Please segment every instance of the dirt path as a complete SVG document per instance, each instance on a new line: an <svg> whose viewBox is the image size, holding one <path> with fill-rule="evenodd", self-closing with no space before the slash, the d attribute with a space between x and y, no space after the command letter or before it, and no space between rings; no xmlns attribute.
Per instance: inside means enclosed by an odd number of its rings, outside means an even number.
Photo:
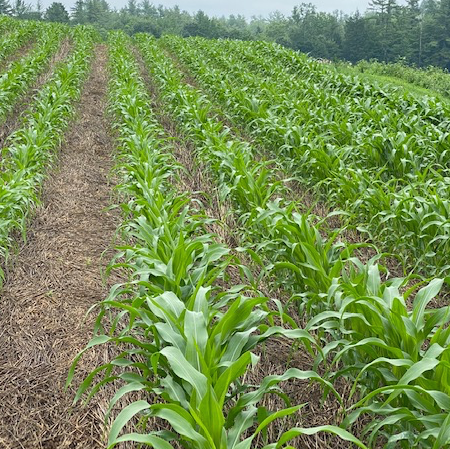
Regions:
<svg viewBox="0 0 450 449"><path fill-rule="evenodd" d="M111 253L101 254L110 247L118 221L117 213L103 210L110 204L111 192L108 176L112 163L111 155L112 143L104 114L107 84L106 62L107 54L105 46L98 46L93 64L93 70L84 89L77 119L68 134L66 143L61 150L59 169L51 175L44 188L43 202L28 232L28 242L21 250L0 296L0 449L101 448L103 415L108 402L105 397L97 396L88 407L69 413L73 392L64 393L64 386L71 360L87 342L91 335L92 323L82 324L87 309L105 296L108 287L103 285L101 272L111 257ZM91 352L81 363L85 373L100 364L107 354Z"/></svg>

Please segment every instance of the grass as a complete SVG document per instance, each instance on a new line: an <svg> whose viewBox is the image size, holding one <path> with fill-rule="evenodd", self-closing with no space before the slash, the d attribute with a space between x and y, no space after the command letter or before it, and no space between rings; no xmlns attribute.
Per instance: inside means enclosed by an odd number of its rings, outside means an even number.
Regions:
<svg viewBox="0 0 450 449"><path fill-rule="evenodd" d="M355 76L371 84L379 85L382 89L386 86L399 88L404 92L420 98L420 97L427 96L434 97L440 101L448 104L450 101L450 95L444 95L431 87L426 88L416 84L407 81L398 76L391 76L374 73L370 73L370 69L362 71L358 66L352 66L341 63L336 63L332 65L338 73L350 76Z"/></svg>

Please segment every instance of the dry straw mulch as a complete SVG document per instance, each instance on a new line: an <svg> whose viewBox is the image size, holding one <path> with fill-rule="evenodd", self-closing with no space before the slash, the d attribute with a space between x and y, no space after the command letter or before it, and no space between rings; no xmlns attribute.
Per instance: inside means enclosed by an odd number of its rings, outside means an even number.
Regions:
<svg viewBox="0 0 450 449"><path fill-rule="evenodd" d="M109 249L118 223L118 213L104 210L111 203L111 188L108 176L112 165L112 141L108 133L109 126L104 115L106 103L107 75L106 71L107 51L105 46L98 46L91 73L84 88L76 119L61 150L59 168L48 177L43 190L43 206L38 209L28 232L28 241L20 250L0 297L0 448L10 449L69 448L90 449L104 447L103 419L108 400L107 393L99 395L86 408L78 407L71 411L74 390L64 392L64 386L72 360L88 341L92 331L92 320L84 321L85 313L91 306L105 297L108 289L102 279L102 272L110 257ZM92 352L81 363L80 375L84 375L110 357L103 348Z"/></svg>

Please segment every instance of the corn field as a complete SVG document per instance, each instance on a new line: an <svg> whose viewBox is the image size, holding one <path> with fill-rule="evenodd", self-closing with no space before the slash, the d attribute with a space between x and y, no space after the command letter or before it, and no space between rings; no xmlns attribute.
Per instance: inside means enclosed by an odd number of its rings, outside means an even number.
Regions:
<svg viewBox="0 0 450 449"><path fill-rule="evenodd" d="M105 45L94 29L0 18L0 129L6 128L0 156L0 269L5 285L37 211L45 202L45 185L57 169L60 149L72 124L77 121L77 105L95 61L95 48L107 45L106 116L113 141L110 208L120 211L113 256L107 261L106 278L120 272L121 280L111 286L107 295L92 300L89 343L74 352L64 380L74 407L87 406L106 390L110 393L104 417L105 440L98 447L138 447L203 449L354 448L450 448L450 309L448 305L450 238L450 106L431 97L416 98L392 86L370 84L355 77L341 75L301 54L270 43L137 35L132 38L120 31L110 32ZM82 362L100 348L108 357L86 371ZM267 372L268 361L277 366L277 372Z"/></svg>

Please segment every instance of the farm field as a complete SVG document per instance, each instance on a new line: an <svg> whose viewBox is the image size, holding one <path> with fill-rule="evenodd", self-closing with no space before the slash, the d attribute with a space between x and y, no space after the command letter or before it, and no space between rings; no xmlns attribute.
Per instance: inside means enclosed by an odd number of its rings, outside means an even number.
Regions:
<svg viewBox="0 0 450 449"><path fill-rule="evenodd" d="M0 18L0 262L2 285L0 292L0 448L131 448L137 447L210 449L283 448L450 448L450 310L448 306L450 237L450 109L446 102L343 74L291 50L270 43L138 35L110 32L105 42L93 29Z"/></svg>

